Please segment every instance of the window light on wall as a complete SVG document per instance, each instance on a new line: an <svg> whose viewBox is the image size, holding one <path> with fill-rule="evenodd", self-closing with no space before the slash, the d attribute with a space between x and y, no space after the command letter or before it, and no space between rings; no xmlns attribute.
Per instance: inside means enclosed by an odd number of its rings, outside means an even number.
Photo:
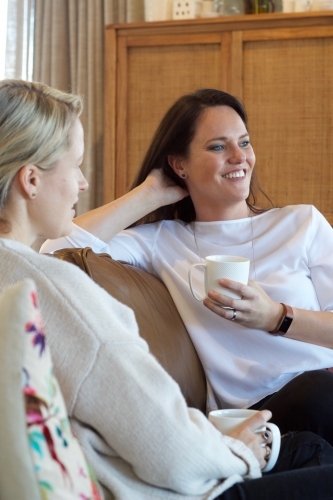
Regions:
<svg viewBox="0 0 333 500"><path fill-rule="evenodd" d="M6 45L7 23L7 0L0 0L0 79L3 79L5 74L5 59Z"/></svg>

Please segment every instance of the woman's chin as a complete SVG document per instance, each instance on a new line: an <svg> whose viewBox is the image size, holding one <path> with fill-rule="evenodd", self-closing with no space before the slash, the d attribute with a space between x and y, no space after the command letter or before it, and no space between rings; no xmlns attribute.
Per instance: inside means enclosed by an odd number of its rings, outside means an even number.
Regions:
<svg viewBox="0 0 333 500"><path fill-rule="evenodd" d="M46 239L55 240L60 238L68 237L72 230L72 223L70 223L67 228L62 228L61 230L50 233L44 238Z"/></svg>

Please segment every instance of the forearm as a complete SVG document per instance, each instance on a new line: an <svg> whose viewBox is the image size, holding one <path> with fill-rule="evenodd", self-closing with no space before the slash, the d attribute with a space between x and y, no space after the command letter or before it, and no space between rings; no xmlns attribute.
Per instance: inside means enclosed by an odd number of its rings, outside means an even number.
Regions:
<svg viewBox="0 0 333 500"><path fill-rule="evenodd" d="M293 308L294 317L293 321L284 337L296 340L333 349L333 315L331 312L319 311L313 311L296 308Z"/></svg>
<svg viewBox="0 0 333 500"><path fill-rule="evenodd" d="M329 311L316 311L292 307L293 319L286 333L282 334L284 337L315 345L333 349L333 314ZM272 301L271 313L267 317L267 326L263 329L269 333L277 331L277 334L286 313L284 306L276 302Z"/></svg>
<svg viewBox="0 0 333 500"><path fill-rule="evenodd" d="M74 219L75 224L81 227L95 236L104 241L109 241L123 229L127 227L149 213L153 211L160 206L157 197L150 194L149 190L141 185L123 196L112 202L81 215Z"/></svg>
<svg viewBox="0 0 333 500"><path fill-rule="evenodd" d="M78 217L74 220L76 224L100 239L106 242L110 240L123 229L129 226L151 212L162 206L171 205L189 195L188 192L182 188L174 184L171 180L164 177L160 169L156 169L151 172L143 183L120 198L112 202Z"/></svg>

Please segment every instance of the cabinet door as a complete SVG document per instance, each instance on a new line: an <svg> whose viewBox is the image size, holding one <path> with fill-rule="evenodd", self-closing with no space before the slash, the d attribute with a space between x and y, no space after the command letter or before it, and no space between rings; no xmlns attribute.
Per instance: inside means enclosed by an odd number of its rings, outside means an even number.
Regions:
<svg viewBox="0 0 333 500"><path fill-rule="evenodd" d="M250 131L257 158L256 167L259 180L262 186L278 206L301 203L314 204L333 224L333 171L332 166L333 74L333 27L313 27L311 28L299 28L244 31L238 38L237 54L242 54L239 71L242 84L234 89L239 91L248 111ZM259 196L259 205L264 200Z"/></svg>
<svg viewBox="0 0 333 500"><path fill-rule="evenodd" d="M133 180L156 128L162 117L174 101L183 94L202 87L222 88L226 86L228 77L227 65L222 62L228 58L230 33L220 34L172 35L145 37L127 37L119 40L118 49L116 115L116 185L115 196L118 197L127 191Z"/></svg>

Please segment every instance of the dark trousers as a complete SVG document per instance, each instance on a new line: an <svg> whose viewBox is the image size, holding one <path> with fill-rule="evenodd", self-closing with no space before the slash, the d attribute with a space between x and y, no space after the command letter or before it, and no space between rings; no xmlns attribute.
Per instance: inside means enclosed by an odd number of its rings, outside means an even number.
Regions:
<svg viewBox="0 0 333 500"><path fill-rule="evenodd" d="M234 485L217 498L221 500L333 500L333 448L323 439L310 432L303 432L299 433L290 433L281 439L281 450L277 463L271 472L264 474L262 478L249 480Z"/></svg>
<svg viewBox="0 0 333 500"><path fill-rule="evenodd" d="M269 409L273 415L271 421L279 427L282 434L291 431L310 431L316 433L327 441L333 446L333 372L325 370L318 370L314 371L306 372L294 379L273 395L252 406L253 409Z"/></svg>

